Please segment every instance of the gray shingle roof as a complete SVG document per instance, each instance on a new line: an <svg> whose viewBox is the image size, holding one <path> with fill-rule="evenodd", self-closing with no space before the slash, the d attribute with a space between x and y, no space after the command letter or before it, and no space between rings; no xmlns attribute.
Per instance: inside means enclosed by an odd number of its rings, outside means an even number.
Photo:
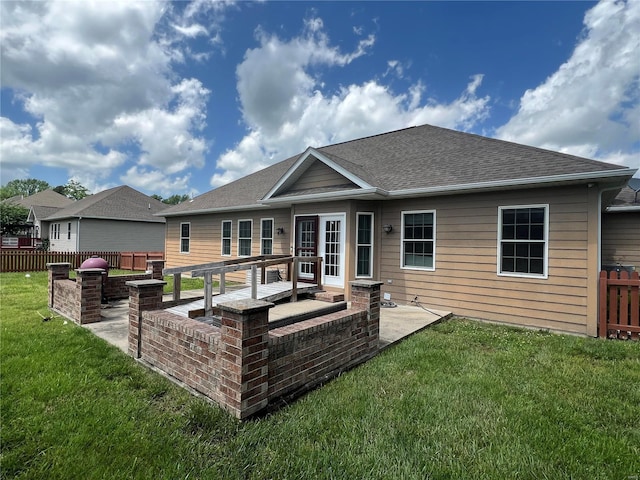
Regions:
<svg viewBox="0 0 640 480"><path fill-rule="evenodd" d="M487 182L505 182L546 177L560 177L569 175L624 171L628 174L629 170L620 166L561 153L428 125L423 125L323 147L316 150L345 170L357 176L372 186L386 192L397 193L408 190L438 188L444 193L448 190L454 191L462 185L475 185ZM206 193L188 202L167 209L163 214L200 213L217 209L259 205L261 200L296 161L301 155L297 155L253 174Z"/></svg>
<svg viewBox="0 0 640 480"><path fill-rule="evenodd" d="M60 207L56 207L42 206L35 205L31 207L31 211L33 212L35 219L43 219L54 214L62 209Z"/></svg>
<svg viewBox="0 0 640 480"><path fill-rule="evenodd" d="M73 203L74 201L50 189L48 189L26 197L17 196L7 199L6 201L19 204L27 208L34 206L63 207L67 206Z"/></svg>
<svg viewBox="0 0 640 480"><path fill-rule="evenodd" d="M165 204L125 185L100 192L77 201L71 205L56 212L45 219L49 221L66 218L94 218L118 220L153 222L164 222L164 218L154 215L167 207Z"/></svg>

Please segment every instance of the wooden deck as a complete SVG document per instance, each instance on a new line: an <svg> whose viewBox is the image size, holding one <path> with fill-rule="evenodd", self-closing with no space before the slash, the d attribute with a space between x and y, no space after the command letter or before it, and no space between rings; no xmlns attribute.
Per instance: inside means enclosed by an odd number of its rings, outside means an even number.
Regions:
<svg viewBox="0 0 640 480"><path fill-rule="evenodd" d="M288 281L279 281L277 282L257 285L257 299L270 302L275 302L292 296L292 282ZM212 298L212 306L233 301L247 299L251 298L251 287L245 287L228 293L215 295ZM200 299L192 302L167 309L168 311L180 316L189 317L189 311L197 310L201 310L205 308L204 299ZM317 285L310 283L298 283L297 288L298 294L317 289Z"/></svg>

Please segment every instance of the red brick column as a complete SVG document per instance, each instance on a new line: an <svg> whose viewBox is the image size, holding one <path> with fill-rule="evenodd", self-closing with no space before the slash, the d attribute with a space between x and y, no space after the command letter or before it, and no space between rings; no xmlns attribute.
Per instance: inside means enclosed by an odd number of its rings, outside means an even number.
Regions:
<svg viewBox="0 0 640 480"><path fill-rule="evenodd" d="M130 291L129 302L129 316L128 353L135 358L141 358L142 342L142 312L148 310L156 310L161 308L163 295L163 288L166 283L165 281L151 279L125 282Z"/></svg>
<svg viewBox="0 0 640 480"><path fill-rule="evenodd" d="M220 399L226 409L239 419L246 418L266 407L268 402L268 311L274 304L262 301L247 299L219 305L222 317L221 326L220 356L221 360L220 389Z"/></svg>
<svg viewBox="0 0 640 480"><path fill-rule="evenodd" d="M147 271L150 271L152 274L152 279L157 280L163 280L163 272L165 261L163 260L147 260Z"/></svg>
<svg viewBox="0 0 640 480"><path fill-rule="evenodd" d="M102 279L105 270L97 268L90 268L88 269L76 269L77 278L76 279L77 290L79 294L79 300L80 306L78 323L83 324L99 322L101 318Z"/></svg>
<svg viewBox="0 0 640 480"><path fill-rule="evenodd" d="M69 279L70 263L48 263L46 264L48 271L48 291L49 297L48 304L49 308L53 308L54 304L54 296L55 280L64 280Z"/></svg>
<svg viewBox="0 0 640 480"><path fill-rule="evenodd" d="M364 280L350 281L351 291L351 304L352 308L361 308L366 310L368 314L367 323L365 330L369 338L368 345L369 355L373 356L377 353L379 346L380 297L380 287L383 282Z"/></svg>

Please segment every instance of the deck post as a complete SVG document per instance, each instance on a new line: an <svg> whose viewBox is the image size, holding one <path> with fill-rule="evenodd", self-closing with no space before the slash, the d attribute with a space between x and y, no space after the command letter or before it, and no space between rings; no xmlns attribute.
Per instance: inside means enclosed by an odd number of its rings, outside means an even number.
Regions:
<svg viewBox="0 0 640 480"><path fill-rule="evenodd" d="M175 273L173 277L173 300L175 301L180 300L181 278L181 273Z"/></svg>
<svg viewBox="0 0 640 480"><path fill-rule="evenodd" d="M256 300L257 298L257 266L252 264L251 269L251 299Z"/></svg>
<svg viewBox="0 0 640 480"><path fill-rule="evenodd" d="M298 258L294 258L292 264L291 278L292 286L291 302L297 302L297 281L298 265L299 263Z"/></svg>
<svg viewBox="0 0 640 480"><path fill-rule="evenodd" d="M212 316L213 312L212 305L212 298L213 294L212 287L212 275L211 271L207 271L204 275L204 307L205 313L204 313L206 317Z"/></svg>
<svg viewBox="0 0 640 480"><path fill-rule="evenodd" d="M219 292L220 294L224 294L226 290L226 282L225 278L226 278L225 272L221 272L220 274L219 285Z"/></svg>
<svg viewBox="0 0 640 480"><path fill-rule="evenodd" d="M322 290L322 257L318 257L316 261L316 266L315 264L317 274L316 277L317 277L316 281L318 290Z"/></svg>

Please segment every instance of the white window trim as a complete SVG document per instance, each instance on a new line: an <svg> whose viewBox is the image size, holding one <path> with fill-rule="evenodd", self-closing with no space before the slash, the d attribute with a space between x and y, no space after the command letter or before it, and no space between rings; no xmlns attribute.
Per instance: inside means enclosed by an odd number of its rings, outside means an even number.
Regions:
<svg viewBox="0 0 640 480"><path fill-rule="evenodd" d="M436 271L436 227L437 223L436 218L436 210L412 210L410 211L401 211L401 223L400 268L404 270L432 271ZM405 215L410 214L418 214L422 213L433 213L433 267L426 267L404 266L404 247Z"/></svg>
<svg viewBox="0 0 640 480"><path fill-rule="evenodd" d="M182 222L180 223L180 227L179 234L180 232L179 252L182 254L189 254L190 252L190 247L191 241L190 243L191 235L191 223L189 222ZM183 225L189 225L189 236L187 237L183 237L182 235L183 229ZM183 239L188 239L189 241L189 249L185 251L182 250Z"/></svg>
<svg viewBox="0 0 640 480"><path fill-rule="evenodd" d="M498 206L497 248L497 276L541 279L548 279L548 272L549 258L548 254L549 234L549 204L528 204L524 205L520 205ZM544 274L528 274L516 272L501 272L502 248L502 211L512 209L523 209L526 208L544 208L545 213L544 218ZM531 240L521 241L522 242L531 243ZM534 239L533 242L541 242Z"/></svg>
<svg viewBox="0 0 640 480"><path fill-rule="evenodd" d="M355 238L356 242L355 257L355 271L356 275L355 278L373 278L374 270L373 258L375 237L374 239L375 224L374 212L356 212L356 233ZM363 246L369 246L370 248L369 263L370 267L370 271L368 275L358 275L358 249L361 244L358 242L358 233L359 217L362 216L367 216L371 217L371 244L362 244Z"/></svg>
<svg viewBox="0 0 640 480"><path fill-rule="evenodd" d="M271 254L273 254L274 238L275 222L274 218L260 218L260 254L265 255L263 248L263 240L271 240ZM263 237L263 221L271 221L271 237Z"/></svg>
<svg viewBox="0 0 640 480"><path fill-rule="evenodd" d="M221 223L221 256L232 256L232 231L233 221L231 220L222 220ZM230 235L229 237L224 237L224 224L226 223L230 224ZM227 254L224 253L224 239L226 238L230 239L229 240L229 253Z"/></svg>
<svg viewBox="0 0 640 480"><path fill-rule="evenodd" d="M237 230L238 234L237 243L237 249L238 257L250 257L252 253L253 249L253 240L252 242L253 234L253 219L239 219L237 223ZM251 233L251 237L240 237L240 222L250 222L251 228L250 226ZM240 245L241 240L245 240L248 238L250 241L250 251L249 255L241 255L240 252L241 252Z"/></svg>

